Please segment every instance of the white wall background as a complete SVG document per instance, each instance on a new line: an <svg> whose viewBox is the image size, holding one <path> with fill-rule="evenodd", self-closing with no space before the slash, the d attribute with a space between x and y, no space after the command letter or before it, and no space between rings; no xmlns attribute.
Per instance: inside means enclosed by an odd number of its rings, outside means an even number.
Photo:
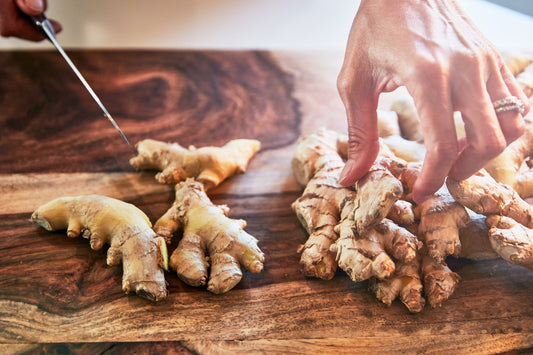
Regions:
<svg viewBox="0 0 533 355"><path fill-rule="evenodd" d="M349 29L359 3L357 0L195 0L48 0L49 6L47 15L60 21L65 28L57 40L66 48L186 48L233 49L322 50L344 50ZM502 50L520 49L533 51L533 18L482 0L461 0L461 4L488 38ZM0 38L0 49L35 48L50 48L51 44L44 42L37 44L10 38Z"/></svg>

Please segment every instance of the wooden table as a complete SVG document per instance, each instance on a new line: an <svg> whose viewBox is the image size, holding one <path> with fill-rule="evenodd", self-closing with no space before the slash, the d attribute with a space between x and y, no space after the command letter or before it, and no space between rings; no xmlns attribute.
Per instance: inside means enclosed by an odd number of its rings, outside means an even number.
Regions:
<svg viewBox="0 0 533 355"><path fill-rule="evenodd" d="M322 126L345 132L345 115L334 86L341 54L275 53L249 51L70 51L72 57L132 142L148 138L178 142L183 145L221 145L233 138L256 138L262 142L262 151L252 160L247 173L230 179L210 193L213 202L230 206L230 217L246 219L248 232L256 237L266 256L265 270L259 274L246 273L238 286L222 296L183 284L174 273L167 273L170 296L158 304L121 292L121 267L106 266L105 251L92 251L85 239L67 239L63 232L49 233L30 223L29 216L40 205L59 196L99 193L133 203L147 213L154 222L173 202L173 187L156 183L153 172L137 172L127 163L132 154L56 52L0 52L0 338L4 352L138 353L142 352L197 353L224 352L322 353L401 352L491 353L533 351L533 272L500 260L478 262L451 259L448 263L463 278L455 292L442 307L411 315L398 300L389 308L382 304L367 290L367 282L354 283L341 271L330 281L305 278L300 272L297 249L307 238L289 205L302 193L290 171L290 162L297 138Z"/></svg>

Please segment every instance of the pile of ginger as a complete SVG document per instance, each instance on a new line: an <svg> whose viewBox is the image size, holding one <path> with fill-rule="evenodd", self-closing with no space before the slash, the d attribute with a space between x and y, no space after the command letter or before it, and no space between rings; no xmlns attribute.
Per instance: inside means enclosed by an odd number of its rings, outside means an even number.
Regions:
<svg viewBox="0 0 533 355"><path fill-rule="evenodd" d="M425 149L416 109L410 97L393 102L390 111L379 111L380 154L368 173L348 189L337 183L347 155L347 136L324 128L300 139L293 156L292 167L295 178L305 191L291 206L309 236L305 244L300 247L300 265L305 276L332 279L339 266L354 282L369 280L369 288L381 302L390 305L397 297L413 313L420 312L427 302L431 307L440 307L453 293L461 277L448 267L446 260L449 256L481 260L501 257L507 261L533 270L533 207L523 200L533 196L533 173L530 168L530 159L533 155L533 113L525 117L526 133L471 178L461 181L448 178L446 184L429 199L418 205L410 198L413 185L420 171ZM507 60L523 89L530 97L533 93L533 60L510 56ZM455 114L458 135L464 134L459 113Z"/></svg>

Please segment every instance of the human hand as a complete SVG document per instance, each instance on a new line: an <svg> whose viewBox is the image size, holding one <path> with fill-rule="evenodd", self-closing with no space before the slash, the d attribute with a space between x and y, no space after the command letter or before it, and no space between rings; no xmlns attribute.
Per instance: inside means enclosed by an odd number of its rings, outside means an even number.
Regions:
<svg viewBox="0 0 533 355"><path fill-rule="evenodd" d="M0 35L3 37L16 37L33 41L40 41L45 38L41 32L30 22L26 16L38 16L46 10L47 4L46 0L0 0ZM49 20L53 27L56 33L60 32L62 27L57 21Z"/></svg>
<svg viewBox="0 0 533 355"><path fill-rule="evenodd" d="M348 122L349 144L348 160L340 178L340 183L346 186L352 184L367 172L378 155L379 148L376 110L380 93L392 91L400 86L405 86L413 98L421 121L421 126L427 151L421 172L413 190L413 200L420 203L440 188L448 175L459 180L469 177L502 151L509 144L523 134L525 128L522 115L514 111L496 113L492 102L514 95L524 103L524 116L529 110L529 103L497 51L481 33L455 1L445 0L362 0L351 30L344 61L338 80L338 89L346 109ZM453 111L461 111L467 137L458 141L453 118Z"/></svg>

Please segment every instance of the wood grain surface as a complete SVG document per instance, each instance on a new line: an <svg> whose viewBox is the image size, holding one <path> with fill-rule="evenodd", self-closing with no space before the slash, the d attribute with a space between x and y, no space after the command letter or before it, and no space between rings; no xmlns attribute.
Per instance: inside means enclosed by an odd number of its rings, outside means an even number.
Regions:
<svg viewBox="0 0 533 355"><path fill-rule="evenodd" d="M156 183L153 172L137 172L129 166L130 151L55 51L0 52L0 294L0 350L4 353L48 354L77 353L131 354L136 353L295 353L525 353L533 349L533 272L500 260L476 262L462 259L449 259L449 265L463 278L453 296L438 309L426 308L418 314L411 314L397 301L388 307L378 302L368 290L366 282L354 283L341 271L330 281L305 278L300 272L297 249L307 238L290 206L302 191L292 176L290 162L297 138L322 126L341 131L346 129L344 112L334 86L340 58L339 54L299 53L275 53L251 51L68 51L132 143L147 138L178 142L183 145L220 145L233 138L256 138L263 144L246 173L230 179L209 193L215 204L228 204L231 217L248 220L247 232L255 236L266 256L265 269L261 274L244 273L242 281L231 291L220 296L183 284L174 273L166 273L170 296L158 304L121 292L122 267L105 265L105 250L92 251L85 239L67 239L63 231L50 233L30 223L30 214L40 205L59 196L99 193L135 204L155 222L173 202L173 187Z"/></svg>

